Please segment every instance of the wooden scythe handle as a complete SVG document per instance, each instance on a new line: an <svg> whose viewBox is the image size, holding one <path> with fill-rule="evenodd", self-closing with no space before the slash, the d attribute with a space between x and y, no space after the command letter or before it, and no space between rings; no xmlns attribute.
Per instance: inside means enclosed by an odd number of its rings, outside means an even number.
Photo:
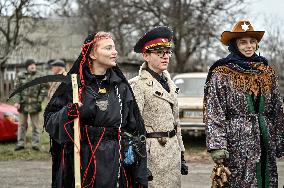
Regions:
<svg viewBox="0 0 284 188"><path fill-rule="evenodd" d="M74 119L74 170L75 184L75 188L81 188L81 182L80 163L80 133L79 122L79 118L75 118L77 119ZM73 74L71 75L72 83L73 99L73 103L77 103L79 102L78 91L77 74Z"/></svg>

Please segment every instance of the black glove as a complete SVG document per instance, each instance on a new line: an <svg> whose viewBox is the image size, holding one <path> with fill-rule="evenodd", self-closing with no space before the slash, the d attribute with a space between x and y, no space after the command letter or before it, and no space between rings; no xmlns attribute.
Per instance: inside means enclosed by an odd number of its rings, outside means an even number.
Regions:
<svg viewBox="0 0 284 188"><path fill-rule="evenodd" d="M93 119L95 115L94 113L95 111L95 106L93 105L88 105L88 103L84 105L84 103L80 108L78 104L79 103L69 103L67 106L67 111L68 119L71 120L72 120L78 117L80 113L80 118L81 120L88 119Z"/></svg>
<svg viewBox="0 0 284 188"><path fill-rule="evenodd" d="M182 150L181 155L181 174L183 175L187 175L188 173L188 165L187 167L186 162L184 158L184 153Z"/></svg>
<svg viewBox="0 0 284 188"><path fill-rule="evenodd" d="M153 176L151 171L147 168L148 180L148 181L152 181L153 180Z"/></svg>
<svg viewBox="0 0 284 188"><path fill-rule="evenodd" d="M72 120L78 117L79 116L78 103L71 103L67 104L67 115L69 120Z"/></svg>

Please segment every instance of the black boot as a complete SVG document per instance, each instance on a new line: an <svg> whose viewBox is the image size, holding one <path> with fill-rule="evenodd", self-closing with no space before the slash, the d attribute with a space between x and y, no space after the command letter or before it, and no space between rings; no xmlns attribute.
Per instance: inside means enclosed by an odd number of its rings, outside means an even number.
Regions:
<svg viewBox="0 0 284 188"><path fill-rule="evenodd" d="M17 151L25 149L25 147L23 146L15 146L17 147L13 150L16 151Z"/></svg>

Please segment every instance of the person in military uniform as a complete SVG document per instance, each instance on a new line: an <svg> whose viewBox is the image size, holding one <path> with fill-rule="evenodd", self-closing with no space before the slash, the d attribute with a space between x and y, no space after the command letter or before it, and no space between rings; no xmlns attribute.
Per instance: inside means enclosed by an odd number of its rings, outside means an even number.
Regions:
<svg viewBox="0 0 284 188"><path fill-rule="evenodd" d="M239 187L278 188L278 179L276 162L276 158L284 156L284 132L282 102L279 90L279 86L277 77L272 67L268 65L267 59L255 53L264 34L264 31L254 31L251 22L247 20L242 20L237 22L231 31L224 31L221 36L221 42L228 47L230 54L226 57L215 62L210 69L207 78L204 95L204 121L206 125L206 139L208 151L210 152L213 160L218 164L222 164L228 167L231 172L226 187Z"/></svg>
<svg viewBox="0 0 284 188"><path fill-rule="evenodd" d="M18 130L17 141L17 145L15 151L21 150L25 148L26 138L26 134L28 126L28 116L30 116L31 123L32 127L32 149L38 151L40 150L39 145L40 136L39 135L39 114L41 111L42 100L43 101L47 94L47 85L38 85L33 87L32 87L22 91L22 92L15 97L15 105L20 113L20 120ZM25 61L25 66L27 71L18 75L16 82L15 88L16 88L38 77L44 76L41 72L37 71L35 62L32 58Z"/></svg>
<svg viewBox="0 0 284 188"><path fill-rule="evenodd" d="M60 74L67 75L66 69L66 65L64 61L59 59L55 60L54 60L49 63L49 65L51 68L52 73L56 75L56 74ZM52 82L50 85L48 93L48 102L51 99L56 90L60 84L60 82Z"/></svg>
<svg viewBox="0 0 284 188"><path fill-rule="evenodd" d="M173 34L169 27L161 26L148 31L144 36L139 39L134 48L135 53L141 53L145 61L140 68L139 75L128 81L132 87L141 113L144 120L147 132L147 143L148 167L152 173L153 177L153 181L149 182L149 187L165 187L170 188L177 187L181 187L181 174L187 175L188 171L184 158L184 153L185 149L183 144L178 114L179 116L177 97L178 89L171 79L167 69L172 52L172 45L171 41Z"/></svg>

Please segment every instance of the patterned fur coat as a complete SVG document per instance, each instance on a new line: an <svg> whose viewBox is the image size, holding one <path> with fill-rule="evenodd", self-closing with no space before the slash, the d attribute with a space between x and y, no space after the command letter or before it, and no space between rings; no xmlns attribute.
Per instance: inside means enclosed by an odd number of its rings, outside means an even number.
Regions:
<svg viewBox="0 0 284 188"><path fill-rule="evenodd" d="M229 158L226 163L233 174L229 178L229 183L228 187L234 188L241 187L263 187L278 188L276 158L284 155L284 133L282 103L277 78L271 67L262 64L255 69L258 73L248 73L237 70L228 65L218 67L214 70L211 78L208 82L206 86L208 90L207 95L205 95L205 112L204 114L206 126L207 144L208 150L225 149L229 151Z"/></svg>
<svg viewBox="0 0 284 188"><path fill-rule="evenodd" d="M138 76L128 81L132 87L140 110L145 123L145 126L148 133L153 132L164 132L173 130L176 124L177 128L177 136L170 138L166 138L166 145L162 147L157 138L148 138L147 141L148 167L151 171L153 175L153 181L149 182L149 187L160 188L164 187L171 188L181 187L181 151L185 151L182 139L180 125L179 125L177 96L178 90L176 86L172 81L168 72L164 70L164 74L167 78L170 89L169 94L161 85L148 71L144 70L147 66L145 62L141 67Z"/></svg>

